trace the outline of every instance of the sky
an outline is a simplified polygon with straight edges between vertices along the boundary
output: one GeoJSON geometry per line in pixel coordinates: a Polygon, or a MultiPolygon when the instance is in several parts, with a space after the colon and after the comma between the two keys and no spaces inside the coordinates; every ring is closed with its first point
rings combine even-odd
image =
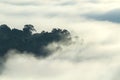
{"type": "MultiPolygon", "coordinates": [[[[15,28],[22,29],[25,24],[30,24],[34,25],[37,31],[39,32],[43,30],[49,31],[53,28],[59,28],[66,29],[70,31],[73,37],[73,41],[74,43],[68,46],[62,46],[62,49],[57,51],[53,52],[53,55],[49,56],[48,58],[42,59],[37,59],[31,55],[21,54],[22,55],[18,54],[20,52],[13,51],[7,52],[9,53],[8,58],[5,64],[3,72],[0,76],[0,80],[119,80],[120,78],[120,62],[119,64],[120,58],[120,35],[119,37],[120,31],[120,4],[119,6],[120,1],[118,0],[43,0],[0,0],[0,24],[6,24],[12,28],[15,28]],[[76,38],[74,37],[79,36],[76,38]]],[[[48,48],[46,49],[52,50],[57,46],[61,45],[59,44],[52,43],[45,47],[48,48]]]]}

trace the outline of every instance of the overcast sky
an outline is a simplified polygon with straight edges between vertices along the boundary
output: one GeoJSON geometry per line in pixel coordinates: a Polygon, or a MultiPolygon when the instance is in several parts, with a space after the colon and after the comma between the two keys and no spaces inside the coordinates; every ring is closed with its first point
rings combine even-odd
{"type": "MultiPolygon", "coordinates": [[[[6,24],[12,28],[17,28],[22,29],[25,23],[26,24],[33,24],[37,30],[37,31],[46,30],[50,30],[54,27],[60,28],[64,28],[69,30],[73,36],[78,36],[79,38],[75,43],[69,46],[65,47],[61,50],[54,53],[56,55],[53,55],[46,59],[39,60],[35,58],[30,55],[19,55],[15,51],[9,53],[13,54],[14,53],[14,56],[9,56],[8,60],[5,64],[5,69],[2,75],[0,75],[0,80],[120,80],[120,62],[119,64],[120,58],[120,38],[119,33],[120,35],[120,0],[0,0],[0,24],[6,24]]],[[[54,49],[55,44],[50,44],[48,47],[50,50],[52,45],[54,49]]]]}
{"type": "Polygon", "coordinates": [[[14,27],[20,27],[24,25],[25,24],[30,23],[37,26],[41,27],[42,26],[48,25],[56,26],[69,25],[66,23],[79,23],[85,20],[87,21],[91,20],[102,21],[116,22],[118,23],[120,22],[120,18],[119,15],[120,11],[119,0],[44,0],[46,1],[38,0],[4,0],[0,0],[0,19],[1,17],[0,22],[2,24],[4,23],[14,27]]]}

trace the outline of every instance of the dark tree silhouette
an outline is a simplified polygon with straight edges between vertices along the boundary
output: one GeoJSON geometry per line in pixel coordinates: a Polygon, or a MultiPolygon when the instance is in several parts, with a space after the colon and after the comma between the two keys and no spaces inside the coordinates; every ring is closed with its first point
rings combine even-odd
{"type": "Polygon", "coordinates": [[[40,56],[45,57],[51,54],[51,53],[45,50],[44,49],[43,47],[48,45],[49,44],[53,42],[65,41],[67,42],[71,40],[70,32],[64,29],[65,30],[59,29],[54,28],[51,32],[47,32],[43,31],[40,33],[36,33],[32,34],[33,31],[37,31],[34,28],[34,26],[30,24],[24,26],[23,30],[15,29],[16,28],[12,29],[11,29],[6,25],[4,24],[0,26],[0,57],[4,57],[7,53],[9,50],[14,49],[15,49],[21,52],[25,52],[23,51],[29,52],[34,54],[34,56],[40,56]]]}

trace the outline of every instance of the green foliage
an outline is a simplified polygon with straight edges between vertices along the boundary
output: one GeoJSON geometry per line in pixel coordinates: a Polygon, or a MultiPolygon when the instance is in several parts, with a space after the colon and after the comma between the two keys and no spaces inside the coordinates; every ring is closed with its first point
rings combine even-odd
{"type": "Polygon", "coordinates": [[[23,30],[15,29],[16,28],[12,29],[11,29],[6,25],[4,24],[0,26],[0,57],[1,57],[5,56],[8,51],[12,49],[15,49],[21,52],[25,52],[24,51],[33,53],[36,56],[45,56],[43,57],[50,55],[51,53],[47,51],[45,51],[43,47],[48,45],[49,44],[53,42],[57,42],[62,41],[71,40],[71,38],[70,34],[67,30],[57,29],[56,28],[51,31],[52,32],[47,32],[43,31],[40,33],[38,33],[32,34],[33,31],[37,31],[34,28],[34,26],[30,24],[24,26],[23,30]]]}

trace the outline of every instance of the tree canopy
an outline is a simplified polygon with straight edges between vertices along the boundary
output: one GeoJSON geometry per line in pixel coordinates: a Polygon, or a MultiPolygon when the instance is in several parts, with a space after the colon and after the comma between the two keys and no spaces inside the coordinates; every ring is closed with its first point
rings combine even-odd
{"type": "Polygon", "coordinates": [[[34,28],[34,26],[30,24],[25,25],[23,29],[24,30],[20,30],[15,28],[12,29],[5,24],[1,25],[0,26],[0,57],[2,57],[6,55],[9,50],[15,49],[21,52],[24,52],[25,51],[29,53],[29,52],[34,54],[36,56],[42,56],[44,57],[50,55],[51,53],[46,51],[43,47],[48,45],[49,44],[53,42],[65,41],[71,40],[70,32],[65,29],[62,29],[64,30],[57,28],[59,29],[55,28],[50,32],[43,31],[40,33],[36,33],[32,34],[33,31],[37,31],[34,28]]]}

